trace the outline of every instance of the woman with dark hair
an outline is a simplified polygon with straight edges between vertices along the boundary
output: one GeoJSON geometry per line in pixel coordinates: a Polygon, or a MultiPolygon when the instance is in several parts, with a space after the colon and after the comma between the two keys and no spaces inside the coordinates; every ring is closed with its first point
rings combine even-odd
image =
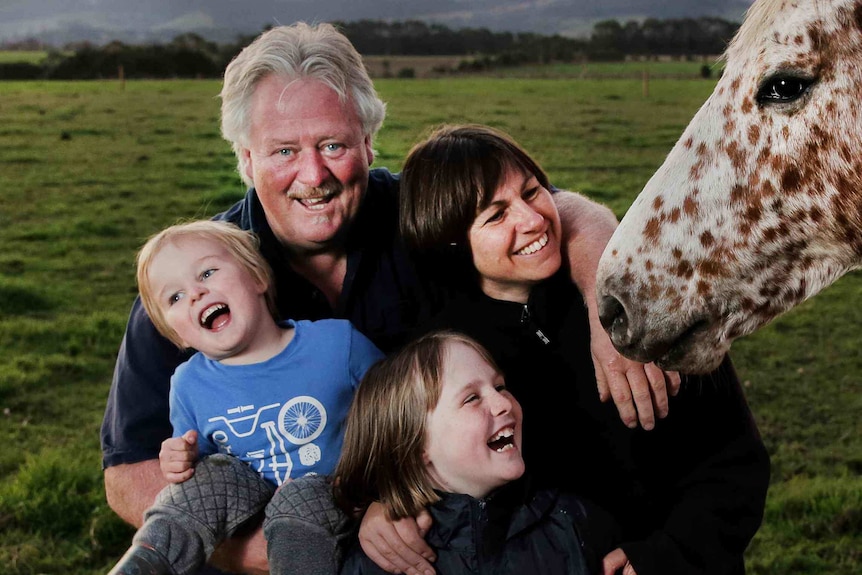
{"type": "MultiPolygon", "coordinates": [[[[680,391],[670,401],[669,416],[657,421],[655,430],[630,429],[621,422],[613,406],[599,402],[589,346],[589,322],[582,296],[568,278],[561,252],[562,239],[560,221],[544,171],[509,135],[485,126],[442,126],[412,149],[402,171],[400,226],[426,280],[455,287],[444,310],[427,328],[451,328],[471,335],[491,352],[524,410],[525,426],[523,445],[526,466],[538,487],[556,487],[586,497],[605,509],[622,525],[623,543],[604,558],[604,574],[645,575],[744,574],[743,553],[761,523],[769,477],[769,460],[729,356],[715,372],[704,376],[684,376],[680,391]]],[[[373,504],[364,518],[360,539],[387,540],[389,553],[397,549],[405,524],[389,529],[373,504]]]]}

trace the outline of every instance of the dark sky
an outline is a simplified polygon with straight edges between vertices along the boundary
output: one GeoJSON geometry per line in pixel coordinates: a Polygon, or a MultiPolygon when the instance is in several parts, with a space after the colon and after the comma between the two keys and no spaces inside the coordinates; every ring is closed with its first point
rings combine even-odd
{"type": "Polygon", "coordinates": [[[72,30],[84,35],[88,29],[109,34],[134,36],[158,32],[170,34],[193,29],[205,35],[231,33],[256,33],[268,24],[288,24],[297,20],[316,21],[375,19],[401,20],[416,19],[444,24],[452,28],[483,27],[498,31],[528,31],[546,34],[585,35],[597,20],[614,18],[622,21],[647,17],[670,18],[713,16],[739,22],[752,0],[436,0],[432,2],[425,0],[38,0],[0,0],[0,41],[72,30]]]}

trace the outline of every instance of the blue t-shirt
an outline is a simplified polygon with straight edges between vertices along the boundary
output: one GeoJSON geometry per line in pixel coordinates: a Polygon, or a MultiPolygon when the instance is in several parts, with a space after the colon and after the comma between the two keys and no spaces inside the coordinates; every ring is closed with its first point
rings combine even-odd
{"type": "Polygon", "coordinates": [[[369,367],[384,356],[377,347],[346,320],[286,321],[295,328],[294,337],[281,353],[263,362],[244,365],[227,365],[197,353],[178,367],[171,381],[170,416],[176,437],[191,429],[197,430],[200,457],[221,452],[231,454],[245,462],[275,486],[308,473],[331,474],[338,460],[343,440],[343,425],[357,385],[369,367]]]}

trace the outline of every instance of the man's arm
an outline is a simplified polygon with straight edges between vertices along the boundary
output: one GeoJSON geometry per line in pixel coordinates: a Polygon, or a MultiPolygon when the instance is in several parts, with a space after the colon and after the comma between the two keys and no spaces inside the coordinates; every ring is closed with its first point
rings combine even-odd
{"type": "Polygon", "coordinates": [[[614,347],[599,321],[596,291],[596,273],[599,260],[618,223],[617,219],[610,209],[576,193],[560,190],[553,195],[561,219],[565,241],[563,252],[569,266],[572,279],[582,293],[587,304],[591,335],[591,348],[600,399],[604,401],[612,398],[624,423],[633,429],[639,422],[645,430],[655,426],[655,417],[664,418],[668,411],[668,393],[675,395],[679,390],[680,378],[676,372],[667,374],[653,364],[642,364],[623,357],[614,347]]]}
{"type": "Polygon", "coordinates": [[[106,468],[104,472],[104,479],[106,498],[109,505],[119,517],[136,528],[140,528],[143,522],[144,513],[153,503],[157,494],[167,483],[162,474],[158,459],[153,459],[131,464],[124,464],[106,468]]]}

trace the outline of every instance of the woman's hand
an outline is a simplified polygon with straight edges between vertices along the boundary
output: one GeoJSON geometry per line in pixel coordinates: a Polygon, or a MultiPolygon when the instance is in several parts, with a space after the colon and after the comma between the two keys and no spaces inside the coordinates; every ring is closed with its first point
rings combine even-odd
{"type": "Polygon", "coordinates": [[[646,431],[654,428],[656,419],[665,418],[669,411],[668,397],[678,394],[681,383],[680,375],[676,372],[664,372],[653,363],[644,364],[625,358],[614,347],[605,331],[599,328],[599,332],[591,328],[591,350],[598,386],[599,397],[602,402],[613,399],[622,421],[628,428],[635,428],[639,423],[646,431]]]}

